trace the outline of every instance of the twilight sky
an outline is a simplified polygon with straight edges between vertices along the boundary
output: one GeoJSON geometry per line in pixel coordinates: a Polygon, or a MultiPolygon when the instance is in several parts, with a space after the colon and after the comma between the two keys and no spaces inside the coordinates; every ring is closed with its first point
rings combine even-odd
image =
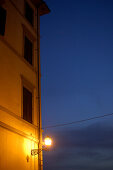
{"type": "MultiPolygon", "coordinates": [[[[41,70],[42,76],[41,80],[42,92],[42,117],[43,127],[51,125],[79,120],[95,116],[97,116],[113,112],[113,0],[69,0],[71,1],[63,0],[45,0],[51,10],[51,14],[41,17],[41,70]]],[[[113,170],[113,116],[96,121],[92,121],[78,125],[69,126],[62,128],[55,128],[45,130],[44,134],[50,133],[54,140],[54,145],[51,151],[44,154],[44,170],[94,170],[92,169],[100,170],[113,170]]]]}

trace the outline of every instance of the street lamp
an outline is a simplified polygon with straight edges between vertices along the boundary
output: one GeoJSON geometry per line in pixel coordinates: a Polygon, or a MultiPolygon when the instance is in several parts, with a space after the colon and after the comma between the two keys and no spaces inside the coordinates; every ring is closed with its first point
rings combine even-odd
{"type": "Polygon", "coordinates": [[[32,149],[31,151],[31,155],[34,156],[38,154],[42,151],[44,150],[48,150],[49,148],[52,144],[52,139],[51,138],[47,136],[44,140],[44,142],[42,144],[42,149],[32,149]]]}
{"type": "Polygon", "coordinates": [[[47,146],[51,146],[52,144],[52,139],[51,138],[47,136],[44,140],[44,145],[47,146]]]}

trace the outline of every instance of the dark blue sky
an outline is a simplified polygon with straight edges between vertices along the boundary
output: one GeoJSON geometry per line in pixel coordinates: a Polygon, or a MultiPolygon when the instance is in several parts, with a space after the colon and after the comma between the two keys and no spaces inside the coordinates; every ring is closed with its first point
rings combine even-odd
{"type": "MultiPolygon", "coordinates": [[[[113,112],[113,0],[69,0],[71,1],[63,0],[45,0],[51,10],[51,14],[41,17],[41,70],[42,76],[41,80],[42,92],[42,118],[43,126],[53,125],[58,123],[74,121],[94,116],[97,116],[113,112]]],[[[59,145],[55,151],[50,153],[45,156],[48,161],[49,170],[63,169],[68,170],[75,169],[79,170],[92,169],[91,166],[101,170],[111,170],[111,162],[107,161],[109,156],[113,154],[109,148],[109,141],[113,143],[113,136],[108,135],[108,142],[106,140],[106,131],[105,136],[101,133],[107,130],[108,132],[111,128],[113,134],[113,116],[99,121],[92,121],[89,123],[82,124],[78,126],[56,129],[49,129],[44,133],[51,133],[59,145]],[[100,157],[104,158],[106,161],[105,167],[99,159],[96,163],[98,167],[93,166],[98,156],[93,157],[94,154],[94,150],[101,155],[100,157]],[[75,138],[80,142],[86,140],[84,147],[77,146],[73,149],[71,145],[76,141],[75,138]],[[62,162],[60,156],[62,155],[66,155],[67,149],[67,144],[65,141],[67,133],[70,139],[67,151],[71,153],[66,157],[62,157],[62,162]],[[106,144],[102,147],[94,146],[95,142],[103,144],[104,139],[106,144]],[[87,133],[88,134],[81,139],[81,134],[87,133]],[[60,140],[64,142],[64,148],[60,144],[60,140]],[[53,162],[49,161],[49,156],[53,158],[53,162]],[[88,147],[89,143],[91,143],[91,138],[94,142],[88,147]],[[99,138],[94,134],[98,131],[99,138]],[[84,154],[84,158],[80,153],[78,157],[79,152],[84,154]],[[90,161],[88,154],[92,156],[90,161]],[[73,136],[73,132],[78,133],[73,136]],[[75,160],[71,157],[77,157],[75,160]],[[59,164],[55,164],[58,160],[59,164]],[[83,162],[84,168],[81,166],[83,162]],[[65,162],[67,162],[67,167],[65,163],[65,162]]]]}

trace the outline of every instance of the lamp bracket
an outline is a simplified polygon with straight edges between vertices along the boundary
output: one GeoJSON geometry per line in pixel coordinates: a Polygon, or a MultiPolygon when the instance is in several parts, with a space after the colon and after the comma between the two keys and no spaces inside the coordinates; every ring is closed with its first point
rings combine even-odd
{"type": "Polygon", "coordinates": [[[31,151],[31,155],[34,156],[40,153],[41,151],[46,150],[47,152],[48,148],[43,148],[41,149],[32,149],[31,151]]]}
{"type": "Polygon", "coordinates": [[[31,151],[31,155],[34,156],[38,154],[40,153],[38,152],[42,152],[38,149],[32,149],[31,151]]]}

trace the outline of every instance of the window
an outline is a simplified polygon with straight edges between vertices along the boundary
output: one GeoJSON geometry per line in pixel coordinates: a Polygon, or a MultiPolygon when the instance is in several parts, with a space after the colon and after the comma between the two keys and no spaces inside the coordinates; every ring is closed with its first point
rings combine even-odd
{"type": "Polygon", "coordinates": [[[33,57],[33,44],[31,40],[26,37],[28,36],[25,36],[24,45],[24,57],[28,62],[28,63],[32,65],[33,63],[32,59],[33,57]]]}
{"type": "Polygon", "coordinates": [[[4,9],[0,6],[0,35],[2,35],[2,37],[5,33],[5,29],[6,17],[6,10],[4,9]]]}
{"type": "Polygon", "coordinates": [[[34,11],[33,10],[27,2],[25,0],[25,16],[26,18],[33,27],[34,21],[34,11]]]}
{"type": "Polygon", "coordinates": [[[32,123],[32,92],[31,92],[26,88],[23,86],[23,119],[29,122],[30,123],[32,123]]]}

